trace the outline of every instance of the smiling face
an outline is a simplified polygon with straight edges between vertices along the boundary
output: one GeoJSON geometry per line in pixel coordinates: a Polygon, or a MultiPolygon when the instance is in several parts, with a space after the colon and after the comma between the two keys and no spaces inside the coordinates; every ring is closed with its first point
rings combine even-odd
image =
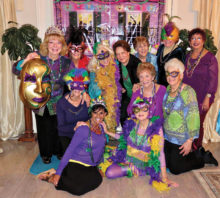
{"type": "Polygon", "coordinates": [[[99,48],[96,56],[99,61],[99,63],[105,66],[105,67],[109,65],[111,58],[109,51],[103,48],[100,48],[100,50],[99,48]]]}
{"type": "Polygon", "coordinates": [[[93,125],[97,125],[104,121],[104,119],[107,114],[104,110],[104,108],[99,108],[97,109],[91,113],[91,122],[93,125]]]}
{"type": "Polygon", "coordinates": [[[49,76],[50,70],[46,63],[40,59],[32,59],[25,64],[21,72],[21,76],[20,91],[19,90],[20,97],[24,104],[28,107],[32,109],[36,109],[40,108],[45,105],[50,98],[51,89],[50,78],[49,76]]]}
{"type": "Polygon", "coordinates": [[[62,42],[58,39],[60,38],[55,36],[51,36],[49,37],[48,46],[48,56],[50,57],[54,57],[59,56],[60,53],[62,49],[62,42]]]}
{"type": "Polygon", "coordinates": [[[172,40],[165,40],[163,41],[166,48],[167,46],[168,48],[173,46],[174,44],[175,46],[175,42],[172,40]]]}
{"type": "Polygon", "coordinates": [[[155,77],[156,76],[152,76],[149,70],[145,70],[141,72],[138,77],[139,77],[140,84],[145,87],[147,88],[147,87],[151,86],[153,81],[155,77]]]}
{"type": "Polygon", "coordinates": [[[69,48],[70,54],[72,61],[76,61],[80,60],[81,56],[82,58],[83,50],[83,46],[81,45],[76,45],[72,44],[72,46],[71,44],[69,48]]]}
{"type": "Polygon", "coordinates": [[[167,81],[172,88],[172,86],[174,87],[178,85],[181,81],[183,77],[183,74],[180,73],[179,70],[173,67],[169,67],[169,65],[166,72],[166,75],[167,81]]]}
{"type": "Polygon", "coordinates": [[[118,60],[120,62],[125,66],[128,64],[130,56],[130,53],[123,48],[121,47],[117,47],[115,51],[116,57],[118,60]]]}
{"type": "Polygon", "coordinates": [[[148,119],[149,112],[149,108],[147,104],[146,106],[142,107],[138,108],[140,107],[133,108],[133,111],[136,117],[139,121],[143,121],[147,119],[148,119]]]}
{"type": "Polygon", "coordinates": [[[190,46],[194,49],[202,49],[204,45],[204,41],[202,35],[200,34],[194,34],[191,38],[190,42],[190,46]]]}
{"type": "Polygon", "coordinates": [[[145,42],[141,43],[137,43],[136,50],[140,56],[145,57],[147,56],[148,51],[149,47],[147,43],[148,42],[145,42]]]}

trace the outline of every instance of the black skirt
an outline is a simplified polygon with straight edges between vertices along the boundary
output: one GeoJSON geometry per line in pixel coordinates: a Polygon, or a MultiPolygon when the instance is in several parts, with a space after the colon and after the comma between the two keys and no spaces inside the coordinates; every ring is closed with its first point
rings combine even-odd
{"type": "Polygon", "coordinates": [[[98,170],[99,169],[95,166],[91,166],[87,167],[77,163],[69,162],[65,168],[64,168],[57,186],[56,189],[59,190],[63,190],[68,192],[74,195],[82,195],[97,188],[102,182],[102,177],[98,170]]]}

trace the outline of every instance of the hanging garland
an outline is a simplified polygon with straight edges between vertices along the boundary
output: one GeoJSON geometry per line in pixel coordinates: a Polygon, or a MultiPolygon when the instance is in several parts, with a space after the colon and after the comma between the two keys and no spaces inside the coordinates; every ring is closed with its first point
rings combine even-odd
{"type": "MultiPolygon", "coordinates": [[[[126,1],[127,0],[94,0],[94,2],[102,4],[110,4],[110,5],[122,3],[126,1]]],[[[134,3],[142,5],[143,4],[147,3],[149,0],[143,0],[143,2],[141,2],[137,0],[130,0],[131,3],[134,3]]],[[[92,0],[88,0],[81,2],[73,0],[70,0],[73,2],[79,4],[86,4],[92,0]]],[[[158,1],[159,4],[161,4],[165,5],[165,2],[163,1],[158,1]]],[[[54,0],[54,3],[58,3],[61,1],[59,0],[54,0]]]]}

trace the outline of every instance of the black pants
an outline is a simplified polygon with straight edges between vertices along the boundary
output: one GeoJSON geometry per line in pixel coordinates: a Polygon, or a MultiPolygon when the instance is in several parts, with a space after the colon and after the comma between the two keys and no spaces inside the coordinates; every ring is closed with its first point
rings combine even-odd
{"type": "Polygon", "coordinates": [[[53,154],[58,155],[62,154],[60,141],[58,136],[57,125],[57,116],[55,115],[50,115],[48,110],[46,106],[45,109],[43,116],[38,116],[40,115],[35,114],[37,127],[37,133],[39,148],[40,153],[41,157],[52,157],[53,154]]]}
{"type": "Polygon", "coordinates": [[[77,163],[69,162],[65,168],[64,168],[57,186],[56,189],[59,190],[63,190],[68,192],[74,195],[82,195],[97,188],[102,182],[102,177],[98,170],[99,169],[95,166],[91,166],[87,167],[77,163]]]}
{"type": "Polygon", "coordinates": [[[63,156],[65,152],[71,141],[71,138],[64,136],[59,136],[61,144],[62,152],[62,156],[63,156]]]}
{"type": "Polygon", "coordinates": [[[169,168],[170,172],[176,175],[181,173],[189,171],[194,169],[198,169],[204,167],[204,162],[200,155],[198,156],[195,151],[191,152],[187,155],[186,156],[182,156],[180,153],[180,148],[179,150],[180,145],[177,145],[169,142],[165,140],[164,151],[165,155],[166,163],[167,168],[169,168]]]}
{"type": "Polygon", "coordinates": [[[122,95],[121,105],[120,120],[122,127],[124,123],[124,122],[128,117],[127,110],[128,104],[129,106],[130,100],[131,98],[128,97],[126,93],[125,93],[123,94],[122,95]]]}

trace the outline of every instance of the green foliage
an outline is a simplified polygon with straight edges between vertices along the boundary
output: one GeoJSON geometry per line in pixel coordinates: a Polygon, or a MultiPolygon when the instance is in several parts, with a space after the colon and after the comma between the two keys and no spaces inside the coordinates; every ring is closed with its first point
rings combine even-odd
{"type": "MultiPolygon", "coordinates": [[[[210,30],[206,29],[204,29],[204,30],[206,34],[206,41],[204,45],[204,46],[207,50],[211,52],[212,52],[215,56],[217,52],[217,48],[214,44],[214,37],[212,36],[212,32],[210,30]]],[[[189,31],[185,29],[181,30],[180,31],[179,36],[182,41],[179,45],[185,52],[187,54],[189,51],[186,49],[191,47],[190,46],[188,41],[188,37],[189,31]]]]}
{"type": "Polygon", "coordinates": [[[4,54],[7,50],[10,60],[11,60],[15,61],[19,59],[23,59],[31,52],[35,51],[39,49],[41,43],[41,39],[37,36],[38,32],[38,29],[32,25],[28,24],[23,24],[20,28],[14,27],[6,29],[4,34],[2,36],[2,41],[1,54],[4,54]]]}

